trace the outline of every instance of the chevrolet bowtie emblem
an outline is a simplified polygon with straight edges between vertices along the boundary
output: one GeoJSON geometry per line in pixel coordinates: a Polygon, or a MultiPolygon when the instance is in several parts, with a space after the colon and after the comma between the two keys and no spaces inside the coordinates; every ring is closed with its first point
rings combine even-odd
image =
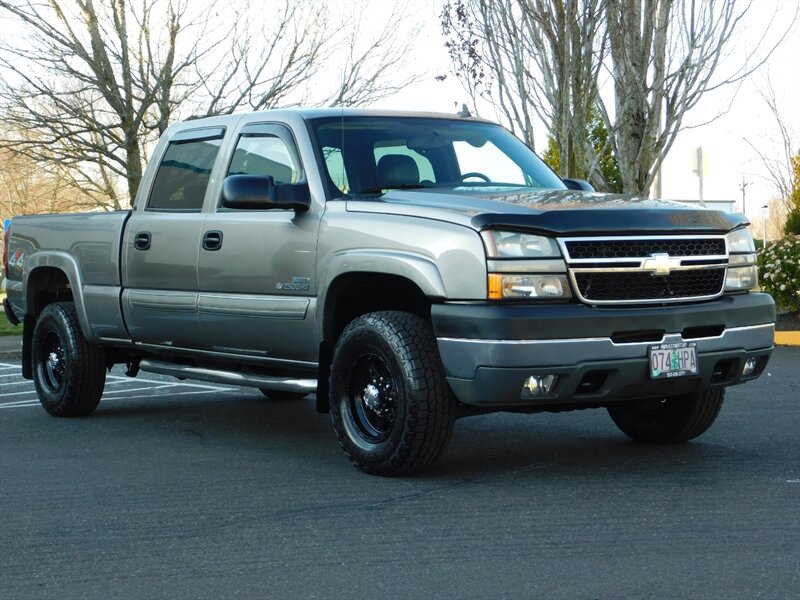
{"type": "Polygon", "coordinates": [[[653,275],[660,276],[669,275],[672,269],[680,267],[682,261],[678,258],[671,258],[667,253],[657,253],[653,254],[642,262],[642,269],[646,271],[651,271],[653,275]]]}

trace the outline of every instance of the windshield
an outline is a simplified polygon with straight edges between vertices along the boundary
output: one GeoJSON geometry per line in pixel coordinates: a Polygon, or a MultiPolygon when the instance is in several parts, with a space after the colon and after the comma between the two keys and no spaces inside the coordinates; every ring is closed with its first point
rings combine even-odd
{"type": "Polygon", "coordinates": [[[505,129],[495,124],[471,121],[415,117],[344,117],[311,119],[311,129],[322,155],[329,190],[333,197],[377,196],[391,189],[433,189],[482,193],[523,188],[565,189],[563,182],[524,144],[505,129]]]}

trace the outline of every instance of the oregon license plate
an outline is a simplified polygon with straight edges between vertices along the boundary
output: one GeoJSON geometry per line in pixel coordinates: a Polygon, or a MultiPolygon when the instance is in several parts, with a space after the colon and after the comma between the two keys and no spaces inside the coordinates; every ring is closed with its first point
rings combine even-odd
{"type": "Polygon", "coordinates": [[[673,378],[699,374],[696,346],[696,342],[680,342],[656,345],[649,348],[650,377],[654,379],[673,378]]]}

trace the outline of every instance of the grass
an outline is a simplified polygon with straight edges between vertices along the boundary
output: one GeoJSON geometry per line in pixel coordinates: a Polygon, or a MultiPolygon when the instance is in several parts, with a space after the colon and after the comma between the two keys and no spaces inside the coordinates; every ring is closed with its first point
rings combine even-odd
{"type": "MultiPolygon", "coordinates": [[[[22,335],[22,326],[13,326],[7,319],[4,312],[0,308],[0,336],[11,335],[22,335]]],[[[5,297],[5,293],[0,293],[0,305],[5,297]]]]}

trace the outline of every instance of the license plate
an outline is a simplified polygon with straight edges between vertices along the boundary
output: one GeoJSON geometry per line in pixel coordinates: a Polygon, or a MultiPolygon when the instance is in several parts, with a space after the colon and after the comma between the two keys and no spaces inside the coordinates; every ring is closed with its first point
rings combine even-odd
{"type": "Polygon", "coordinates": [[[696,342],[680,342],[656,345],[649,348],[649,355],[650,377],[654,379],[660,379],[681,377],[699,374],[696,346],[696,342]]]}

